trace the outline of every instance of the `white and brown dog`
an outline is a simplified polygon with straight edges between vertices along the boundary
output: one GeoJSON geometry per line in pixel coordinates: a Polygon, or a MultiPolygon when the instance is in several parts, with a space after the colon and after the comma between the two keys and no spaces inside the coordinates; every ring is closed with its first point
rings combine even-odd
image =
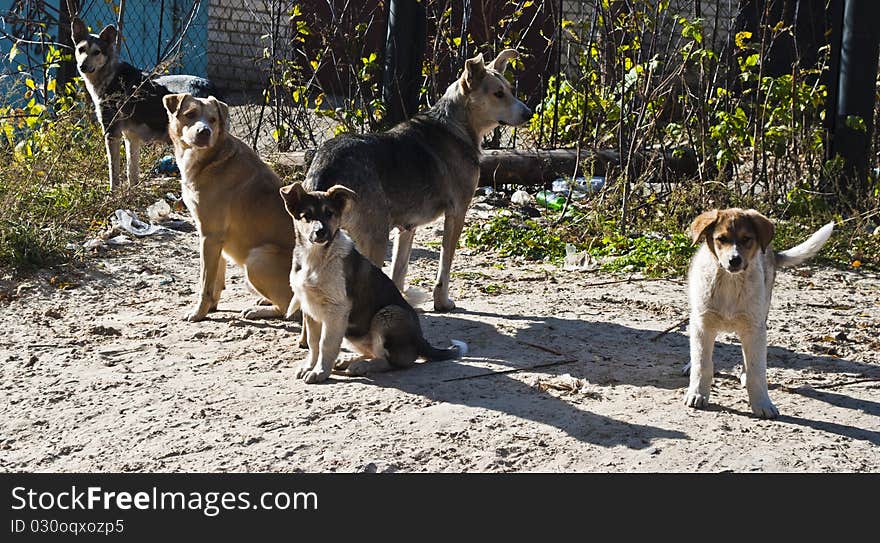
{"type": "Polygon", "coordinates": [[[769,398],[766,374],[767,342],[767,319],[775,276],[777,268],[797,265],[814,256],[828,240],[833,230],[833,223],[826,224],[803,243],[786,251],[774,252],[771,246],[774,230],[774,224],[756,210],[731,209],[706,211],[693,221],[690,229],[695,244],[704,241],[691,261],[688,278],[690,311],[690,382],[685,399],[686,406],[700,408],[707,407],[714,372],[712,356],[715,338],[718,332],[734,332],[740,338],[744,360],[744,374],[741,378],[748,392],[751,409],[755,415],[764,418],[775,418],[780,413],[769,398]]]}

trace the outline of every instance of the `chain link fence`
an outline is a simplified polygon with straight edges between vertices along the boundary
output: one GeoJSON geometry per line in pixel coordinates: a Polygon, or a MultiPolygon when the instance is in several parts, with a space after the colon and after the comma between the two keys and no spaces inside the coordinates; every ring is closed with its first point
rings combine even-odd
{"type": "MultiPolygon", "coordinates": [[[[614,147],[620,157],[634,156],[640,149],[683,143],[700,155],[699,177],[705,179],[732,165],[726,176],[749,171],[753,179],[784,175],[791,160],[797,169],[805,152],[808,156],[804,171],[819,176],[823,155],[815,145],[804,151],[789,143],[815,139],[813,119],[800,114],[774,130],[794,134],[787,141],[770,132],[761,137],[763,116],[735,118],[740,108],[750,114],[764,106],[752,104],[748,92],[764,92],[743,83],[737,55],[758,53],[772,56],[791,40],[791,31],[756,11],[746,22],[742,0],[699,1],[597,0],[422,0],[424,31],[418,48],[425,50],[417,80],[419,109],[430,107],[459,74],[466,59],[481,51],[488,59],[507,46],[522,53],[510,74],[517,95],[538,113],[527,127],[498,129],[485,143],[485,148],[551,148],[579,144],[596,149],[614,147]],[[735,43],[734,36],[747,22],[756,29],[745,48],[735,43]],[[745,143],[728,149],[725,138],[711,135],[720,125],[745,143]],[[762,146],[745,157],[749,139],[762,146]],[[722,98],[710,96],[717,88],[734,93],[722,98]],[[719,114],[734,116],[719,123],[719,114]]],[[[366,132],[386,129],[390,123],[383,93],[389,0],[54,0],[6,0],[0,23],[3,75],[33,78],[36,86],[58,60],[46,61],[46,51],[54,47],[69,54],[69,16],[79,14],[96,33],[107,23],[122,26],[122,58],[142,69],[207,76],[213,79],[232,108],[233,131],[261,152],[311,149],[341,131],[366,132]]],[[[768,74],[778,78],[795,64],[783,54],[782,72],[768,74]]],[[[70,62],[60,62],[60,73],[73,70],[70,62]]],[[[819,81],[807,71],[808,82],[819,81]]],[[[816,86],[805,91],[818,96],[816,86]]]]}

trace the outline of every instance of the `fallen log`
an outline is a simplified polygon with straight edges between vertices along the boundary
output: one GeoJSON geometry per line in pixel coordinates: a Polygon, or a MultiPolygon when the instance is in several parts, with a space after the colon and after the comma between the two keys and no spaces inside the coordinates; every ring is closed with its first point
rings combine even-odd
{"type": "MultiPolygon", "coordinates": [[[[480,162],[480,186],[517,185],[529,186],[550,184],[555,178],[572,176],[579,153],[573,149],[527,150],[510,149],[506,150],[484,150],[480,162]]],[[[698,173],[696,154],[691,149],[680,148],[665,150],[652,150],[633,156],[630,167],[635,178],[650,172],[653,181],[666,181],[696,177],[698,173]]],[[[581,150],[578,176],[608,176],[621,169],[619,153],[613,150],[581,150]]],[[[314,149],[274,154],[269,160],[284,169],[305,172],[314,155],[314,149]]]]}

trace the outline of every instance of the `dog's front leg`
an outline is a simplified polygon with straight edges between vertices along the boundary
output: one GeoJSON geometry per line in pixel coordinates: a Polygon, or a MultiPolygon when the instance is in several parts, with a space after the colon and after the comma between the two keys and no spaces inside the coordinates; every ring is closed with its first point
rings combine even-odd
{"type": "Polygon", "coordinates": [[[392,279],[398,290],[403,291],[405,287],[405,281],[414,238],[415,228],[409,229],[400,229],[394,243],[394,249],[392,257],[392,279]]]}
{"type": "MultiPolygon", "coordinates": [[[[320,336],[318,340],[320,351],[316,365],[303,376],[304,381],[311,384],[324,381],[329,377],[339,355],[347,324],[347,317],[341,318],[335,316],[332,320],[323,322],[320,331],[320,336]]],[[[316,340],[312,337],[318,335],[312,333],[311,326],[307,331],[307,339],[312,353],[312,346],[316,340]]]]}
{"type": "Polygon", "coordinates": [[[109,171],[109,180],[111,192],[115,191],[119,185],[119,180],[121,163],[120,154],[120,135],[109,132],[105,132],[105,147],[107,155],[109,171]]]}
{"type": "Polygon", "coordinates": [[[309,352],[306,358],[297,368],[295,375],[297,379],[305,378],[312,370],[316,365],[320,352],[320,339],[322,331],[322,323],[310,317],[303,311],[303,335],[307,336],[309,352]]]}
{"type": "Polygon", "coordinates": [[[223,245],[222,237],[211,235],[202,235],[200,241],[200,268],[199,291],[199,300],[196,308],[186,315],[186,320],[194,322],[202,320],[217,303],[213,296],[217,282],[217,278],[223,245]]]}
{"type": "Polygon", "coordinates": [[[440,265],[433,293],[435,311],[448,311],[455,308],[455,304],[449,297],[449,280],[452,261],[464,224],[464,210],[452,210],[445,212],[444,229],[440,259],[440,265]]]}
{"type": "Polygon", "coordinates": [[[127,178],[130,186],[134,186],[138,183],[139,177],[139,157],[142,144],[138,138],[126,135],[125,139],[125,143],[127,167],[127,178]]]}
{"type": "Polygon", "coordinates": [[[749,397],[749,402],[752,410],[755,415],[762,418],[776,418],[779,414],[778,410],[769,398],[766,374],[767,343],[766,332],[766,326],[759,327],[745,331],[741,335],[742,351],[745,363],[746,387],[749,397]]]}
{"type": "MultiPolygon", "coordinates": [[[[285,318],[287,320],[293,320],[296,314],[301,308],[301,304],[298,296],[294,293],[286,311],[285,318]]],[[[304,312],[301,312],[302,320],[301,332],[298,344],[300,348],[304,348],[308,346],[308,341],[306,323],[306,317],[304,312]]]]}
{"type": "Polygon", "coordinates": [[[708,404],[714,372],[713,353],[716,332],[715,328],[707,327],[700,317],[692,315],[690,321],[691,326],[690,333],[690,383],[685,399],[685,404],[690,407],[699,408],[706,408],[708,404]]]}

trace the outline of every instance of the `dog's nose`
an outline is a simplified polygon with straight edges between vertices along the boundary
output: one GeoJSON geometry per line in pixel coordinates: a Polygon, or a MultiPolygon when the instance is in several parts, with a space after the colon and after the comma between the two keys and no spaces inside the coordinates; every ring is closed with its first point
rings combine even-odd
{"type": "Polygon", "coordinates": [[[740,267],[742,263],[742,258],[738,255],[734,255],[736,256],[731,257],[729,261],[730,267],[735,269],[740,267]]]}
{"type": "Polygon", "coordinates": [[[210,128],[204,127],[199,127],[196,131],[195,138],[197,144],[203,145],[207,144],[210,140],[211,132],[210,128]]]}

